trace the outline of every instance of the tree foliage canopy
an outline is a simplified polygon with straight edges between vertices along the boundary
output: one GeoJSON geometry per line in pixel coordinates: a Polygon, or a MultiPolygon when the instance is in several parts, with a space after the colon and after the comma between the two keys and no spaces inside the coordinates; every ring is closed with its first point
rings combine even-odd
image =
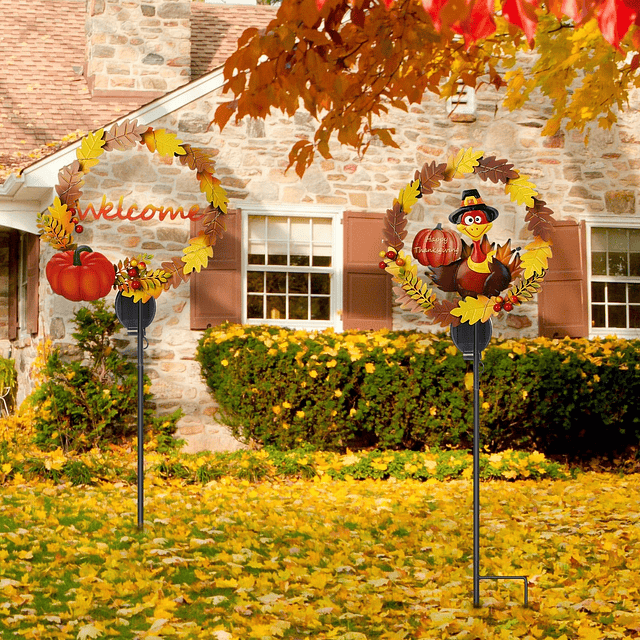
{"type": "Polygon", "coordinates": [[[313,140],[300,139],[290,150],[289,162],[301,176],[317,152],[329,158],[329,142],[334,132],[339,142],[364,152],[374,138],[395,147],[394,130],[384,125],[384,115],[393,107],[408,111],[409,104],[421,102],[426,91],[441,96],[452,96],[460,81],[475,88],[485,82],[504,91],[503,105],[512,110],[521,107],[538,91],[551,100],[551,111],[542,134],[551,136],[562,126],[583,130],[591,120],[608,129],[616,120],[616,111],[624,106],[631,89],[640,85],[638,74],[640,32],[633,24],[636,14],[630,9],[622,13],[616,0],[578,4],[550,2],[548,7],[520,0],[506,0],[497,13],[484,2],[396,0],[326,0],[319,5],[316,0],[283,0],[276,17],[263,32],[249,28],[240,39],[237,50],[225,65],[225,90],[235,97],[218,108],[214,120],[222,129],[232,116],[238,121],[246,116],[264,118],[277,108],[290,116],[302,106],[319,121],[313,140]],[[575,19],[563,17],[563,10],[575,19]]]}

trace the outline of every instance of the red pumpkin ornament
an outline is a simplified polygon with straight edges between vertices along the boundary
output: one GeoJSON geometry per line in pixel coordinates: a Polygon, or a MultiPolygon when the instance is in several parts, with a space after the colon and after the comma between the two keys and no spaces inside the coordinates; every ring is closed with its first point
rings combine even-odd
{"type": "Polygon", "coordinates": [[[439,223],[434,229],[424,229],[418,232],[414,239],[412,247],[412,254],[417,261],[424,266],[438,267],[450,264],[456,260],[461,256],[462,248],[462,244],[459,236],[455,233],[451,231],[443,229],[441,224],[439,223]]]}
{"type": "Polygon", "coordinates": [[[100,299],[108,294],[115,281],[115,273],[113,264],[101,253],[93,252],[90,247],[84,245],[72,250],[58,253],[51,258],[46,267],[46,276],[54,292],[72,301],[90,301],[100,299]]]}

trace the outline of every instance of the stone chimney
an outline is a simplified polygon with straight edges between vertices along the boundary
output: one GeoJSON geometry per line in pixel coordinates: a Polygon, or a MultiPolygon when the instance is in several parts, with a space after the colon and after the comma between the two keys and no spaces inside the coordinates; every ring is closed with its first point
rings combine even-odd
{"type": "Polygon", "coordinates": [[[86,34],[87,38],[85,73],[93,96],[124,96],[143,93],[155,98],[189,82],[190,78],[191,0],[87,0],[86,34]]]}

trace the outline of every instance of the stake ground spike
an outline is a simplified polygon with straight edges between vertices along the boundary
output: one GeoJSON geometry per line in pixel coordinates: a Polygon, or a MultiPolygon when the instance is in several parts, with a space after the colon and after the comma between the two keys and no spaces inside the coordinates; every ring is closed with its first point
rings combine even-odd
{"type": "Polygon", "coordinates": [[[473,360],[473,428],[474,432],[473,437],[473,607],[480,607],[480,581],[492,579],[497,580],[524,580],[524,605],[528,608],[528,576],[480,576],[480,485],[479,450],[479,367],[481,359],[481,353],[488,344],[492,333],[491,319],[484,323],[476,322],[473,326],[466,323],[451,327],[451,335],[455,345],[462,351],[464,360],[473,360]]]}

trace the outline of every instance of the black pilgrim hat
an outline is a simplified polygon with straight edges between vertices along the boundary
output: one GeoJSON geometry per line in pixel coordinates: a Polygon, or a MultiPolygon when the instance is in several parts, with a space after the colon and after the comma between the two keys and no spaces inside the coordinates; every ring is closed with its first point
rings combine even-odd
{"type": "Polygon", "coordinates": [[[471,189],[462,191],[461,204],[462,206],[449,215],[449,221],[457,225],[461,221],[463,214],[469,211],[475,211],[480,210],[486,213],[488,222],[491,222],[499,216],[498,210],[485,204],[480,196],[479,192],[475,189],[471,189]]]}

